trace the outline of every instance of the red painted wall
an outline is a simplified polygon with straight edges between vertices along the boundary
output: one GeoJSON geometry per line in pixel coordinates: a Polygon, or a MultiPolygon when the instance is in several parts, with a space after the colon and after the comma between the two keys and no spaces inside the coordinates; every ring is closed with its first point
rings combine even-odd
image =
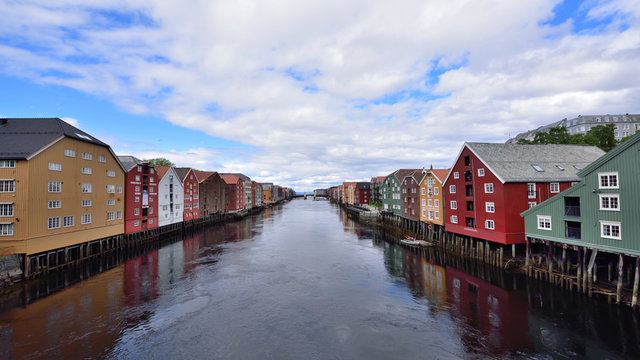
{"type": "Polygon", "coordinates": [[[199,210],[198,206],[193,207],[194,204],[199,204],[199,182],[197,178],[192,169],[190,169],[183,183],[185,196],[184,201],[183,217],[184,221],[196,219],[200,218],[199,210]],[[189,208],[186,208],[188,204],[189,208]]]}
{"type": "Polygon", "coordinates": [[[158,176],[153,166],[145,165],[138,165],[125,174],[125,210],[124,214],[125,224],[125,234],[127,234],[154,228],[158,226],[158,191],[157,186],[158,180],[158,176]],[[143,191],[146,186],[148,197],[148,206],[143,206],[144,195],[143,191]],[[139,209],[138,215],[135,215],[135,208],[139,209]],[[147,210],[147,215],[143,217],[145,207],[147,210]],[[139,199],[138,203],[135,201],[137,196],[139,199]],[[139,176],[139,180],[136,180],[136,176],[139,176]],[[136,191],[136,186],[140,188],[136,191]]]}

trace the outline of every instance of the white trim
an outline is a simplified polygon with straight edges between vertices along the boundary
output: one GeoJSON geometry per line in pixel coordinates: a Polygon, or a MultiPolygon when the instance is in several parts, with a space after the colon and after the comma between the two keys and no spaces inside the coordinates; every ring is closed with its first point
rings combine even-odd
{"type": "Polygon", "coordinates": [[[31,160],[31,159],[39,154],[52,146],[61,140],[65,137],[65,135],[61,135],[61,136],[46,145],[42,148],[26,158],[26,160],[31,160]]]}
{"type": "MultiPolygon", "coordinates": [[[[601,237],[604,238],[608,239],[621,240],[621,222],[607,221],[600,220],[601,237]],[[617,226],[618,228],[618,235],[617,237],[612,235],[604,235],[604,232],[605,226],[617,226]]],[[[613,230],[612,228],[609,230],[613,230]]]]}
{"type": "Polygon", "coordinates": [[[560,191],[560,186],[559,182],[553,182],[551,183],[550,184],[550,193],[559,193],[560,191]],[[555,192],[553,189],[554,184],[556,187],[557,185],[557,189],[555,192]]]}
{"type": "MultiPolygon", "coordinates": [[[[469,145],[469,143],[465,142],[457,156],[453,166],[455,166],[460,158],[461,155],[464,150],[465,147],[468,148],[485,167],[487,169],[503,184],[505,183],[504,179],[489,166],[485,163],[482,159],[469,145]]],[[[449,174],[447,177],[444,182],[445,183],[446,183],[451,173],[451,170],[449,174]]]]}
{"type": "Polygon", "coordinates": [[[551,231],[552,229],[552,220],[551,216],[541,215],[537,215],[537,229],[551,231]],[[549,228],[543,227],[540,226],[540,220],[548,220],[549,226],[549,228]]]}
{"type": "Polygon", "coordinates": [[[620,211],[620,199],[619,194],[599,194],[599,210],[606,211],[620,211]],[[612,207],[607,208],[603,208],[602,205],[602,200],[604,197],[611,198],[616,198],[617,200],[617,208],[610,208],[612,207]]]}
{"type": "Polygon", "coordinates": [[[617,172],[604,172],[602,173],[597,173],[598,179],[598,189],[619,189],[620,184],[620,180],[619,173],[617,172]],[[615,174],[616,178],[616,186],[612,186],[602,187],[601,182],[601,177],[604,176],[610,176],[615,174]]]}

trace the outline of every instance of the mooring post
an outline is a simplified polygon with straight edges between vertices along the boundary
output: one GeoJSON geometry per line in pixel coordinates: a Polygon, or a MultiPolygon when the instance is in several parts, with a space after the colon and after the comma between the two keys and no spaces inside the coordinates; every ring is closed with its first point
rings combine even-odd
{"type": "Polygon", "coordinates": [[[638,289],[640,278],[640,257],[636,257],[636,263],[634,281],[632,297],[632,307],[636,308],[637,304],[637,297],[638,289]]]}
{"type": "Polygon", "coordinates": [[[623,254],[619,254],[618,271],[617,291],[616,292],[616,303],[619,304],[621,300],[622,290],[623,275],[624,265],[623,254]]]}

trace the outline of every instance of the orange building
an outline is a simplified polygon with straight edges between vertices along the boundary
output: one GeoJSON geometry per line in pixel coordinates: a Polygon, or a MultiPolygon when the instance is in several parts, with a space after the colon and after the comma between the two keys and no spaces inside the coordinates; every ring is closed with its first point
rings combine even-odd
{"type": "Polygon", "coordinates": [[[58,118],[22,119],[6,119],[0,119],[0,255],[21,254],[35,254],[124,233],[124,195],[123,190],[125,171],[122,165],[109,146],[88,134],[58,118]]]}
{"type": "Polygon", "coordinates": [[[425,176],[420,184],[420,221],[431,223],[439,225],[444,225],[444,198],[442,184],[449,172],[449,169],[432,169],[425,170],[425,176]]]}

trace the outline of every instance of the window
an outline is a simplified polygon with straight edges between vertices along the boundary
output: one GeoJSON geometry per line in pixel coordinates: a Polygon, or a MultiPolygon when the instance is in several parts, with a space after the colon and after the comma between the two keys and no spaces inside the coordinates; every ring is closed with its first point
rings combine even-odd
{"type": "Polygon", "coordinates": [[[139,226],[139,220],[135,220],[134,222],[134,226],[137,226],[135,227],[139,226]]]}
{"type": "Polygon", "coordinates": [[[69,149],[65,149],[64,151],[64,155],[68,157],[75,157],[76,155],[76,154],[75,150],[69,149]]]}
{"type": "Polygon", "coordinates": [[[134,202],[140,202],[140,197],[139,196],[135,196],[134,198],[134,202]]]}
{"type": "Polygon", "coordinates": [[[465,156],[464,159],[465,166],[470,166],[470,158],[469,156],[465,156]]]}
{"type": "Polygon", "coordinates": [[[92,205],[92,200],[81,200],[81,206],[84,207],[91,207],[92,205]]]}
{"type": "Polygon", "coordinates": [[[111,221],[115,220],[115,212],[107,212],[107,221],[111,221]]]}
{"type": "Polygon", "coordinates": [[[426,199],[422,199],[422,205],[423,207],[426,206],[426,199]]]}
{"type": "MultiPolygon", "coordinates": [[[[194,208],[198,208],[199,204],[196,202],[193,203],[193,208],[196,209],[194,208]]],[[[398,207],[399,209],[399,206],[398,207]]]]}
{"type": "Polygon", "coordinates": [[[459,171],[458,173],[457,171],[453,173],[453,175],[454,179],[458,179],[459,177],[459,171]]]}
{"type": "Polygon", "coordinates": [[[426,188],[422,187],[424,188],[421,188],[421,195],[426,195],[426,188]]]}
{"type": "Polygon", "coordinates": [[[134,215],[139,215],[140,213],[139,208],[134,208],[134,215]]]}
{"type": "Polygon", "coordinates": [[[438,187],[434,187],[433,190],[434,195],[439,195],[439,189],[438,187]]]}
{"type": "Polygon", "coordinates": [[[14,204],[12,203],[0,203],[0,217],[10,217],[14,216],[14,204]]]}
{"type": "Polygon", "coordinates": [[[70,227],[74,226],[74,216],[64,216],[63,219],[63,227],[70,227]]]}
{"type": "Polygon", "coordinates": [[[152,210],[155,208],[151,207],[149,209],[149,214],[153,214],[154,211],[152,210]]]}
{"type": "Polygon", "coordinates": [[[153,224],[153,219],[149,219],[149,224],[153,224]]]}
{"type": "Polygon", "coordinates": [[[48,220],[48,229],[53,229],[60,228],[60,217],[49,217],[48,220]]]}
{"type": "Polygon", "coordinates": [[[428,218],[429,220],[433,220],[433,212],[434,211],[430,210],[428,212],[428,218]]]}
{"type": "Polygon", "coordinates": [[[456,186],[454,185],[450,185],[450,194],[455,194],[456,192],[456,186]]]}
{"type": "Polygon", "coordinates": [[[61,201],[59,200],[54,200],[52,201],[48,201],[48,209],[56,209],[61,208],[61,201]]]}
{"type": "Polygon", "coordinates": [[[538,172],[544,172],[544,169],[542,168],[538,165],[532,164],[531,166],[538,172]]]}
{"type": "Polygon", "coordinates": [[[107,193],[115,193],[116,189],[115,185],[109,185],[108,183],[107,188],[107,193]]]}
{"type": "Polygon", "coordinates": [[[14,192],[15,190],[15,180],[0,180],[0,193],[7,193],[14,192]]]}
{"type": "Polygon", "coordinates": [[[601,194],[600,196],[599,194],[600,200],[600,210],[618,211],[620,210],[619,203],[619,195],[617,194],[601,194]]]}
{"type": "Polygon", "coordinates": [[[106,157],[102,155],[99,155],[98,158],[98,162],[105,163],[106,163],[106,157]]]}
{"type": "Polygon", "coordinates": [[[434,205],[435,207],[439,207],[439,200],[437,199],[434,200],[434,205]]]}
{"type": "Polygon", "coordinates": [[[81,186],[81,192],[84,193],[92,193],[92,184],[90,183],[82,183],[81,186]]]}
{"type": "Polygon", "coordinates": [[[107,206],[114,206],[115,204],[115,199],[107,199],[107,206]]]}
{"type": "Polygon", "coordinates": [[[0,160],[0,168],[15,168],[15,164],[16,164],[15,160],[0,160]]]}
{"type": "Polygon", "coordinates": [[[479,168],[478,171],[478,175],[479,177],[483,177],[485,174],[484,168],[479,168]]]}
{"type": "Polygon", "coordinates": [[[494,230],[495,228],[494,220],[485,220],[485,228],[487,229],[494,230]]]}
{"type": "Polygon", "coordinates": [[[117,211],[117,219],[122,219],[122,211],[117,211]]]}
{"type": "Polygon", "coordinates": [[[536,202],[528,202],[528,208],[531,208],[536,205],[536,202]]]}
{"type": "Polygon", "coordinates": [[[85,153],[83,152],[81,156],[83,158],[81,159],[88,160],[92,160],[92,154],[90,153],[85,153]]]}
{"type": "Polygon", "coordinates": [[[0,223],[0,236],[12,236],[14,231],[13,230],[13,223],[0,223]]]}
{"type": "Polygon", "coordinates": [[[122,189],[123,190],[121,185],[118,185],[117,187],[117,191],[118,193],[122,193],[122,189]]]}
{"type": "Polygon", "coordinates": [[[92,174],[92,168],[88,167],[82,167],[81,169],[81,173],[84,174],[92,174]]]}
{"type": "Polygon", "coordinates": [[[53,162],[49,162],[48,165],[48,169],[52,171],[62,171],[62,164],[53,162]]]}
{"type": "Polygon", "coordinates": [[[559,193],[559,183],[550,183],[550,192],[553,193],[559,193]]]}
{"type": "Polygon", "coordinates": [[[609,188],[611,189],[615,189],[619,188],[618,181],[618,173],[616,172],[610,172],[608,173],[598,173],[599,179],[599,188],[601,189],[605,189],[609,188]]]}
{"type": "Polygon", "coordinates": [[[537,218],[538,225],[538,229],[547,230],[551,230],[551,216],[546,216],[538,215],[537,218]]]}
{"type": "Polygon", "coordinates": [[[116,172],[112,170],[108,170],[107,172],[107,176],[110,177],[114,177],[116,176],[116,172]]]}
{"type": "Polygon", "coordinates": [[[534,183],[528,183],[527,186],[527,197],[531,199],[535,199],[536,197],[536,184],[534,183]]]}
{"type": "Polygon", "coordinates": [[[435,219],[439,219],[439,211],[435,211],[435,219]]]}
{"type": "Polygon", "coordinates": [[[140,172],[142,172],[142,166],[138,165],[137,167],[137,171],[140,172]]]}
{"type": "Polygon", "coordinates": [[[140,176],[138,175],[135,176],[135,181],[140,181],[140,176]]]}
{"type": "Polygon", "coordinates": [[[432,203],[432,199],[428,199],[428,206],[433,206],[432,203]]]}
{"type": "Polygon", "coordinates": [[[91,224],[92,220],[92,214],[90,213],[85,213],[87,214],[82,214],[81,220],[81,224],[91,224]]]}
{"type": "Polygon", "coordinates": [[[138,193],[140,192],[140,186],[135,186],[135,192],[138,193]]]}
{"type": "Polygon", "coordinates": [[[601,235],[603,238],[607,238],[621,240],[621,222],[600,221],[601,225],[601,235]]]}
{"type": "Polygon", "coordinates": [[[152,185],[150,188],[150,192],[154,192],[154,188],[152,185]]]}
{"type": "Polygon", "coordinates": [[[485,209],[487,213],[495,213],[495,207],[494,202],[486,202],[485,205],[485,209]]]}
{"type": "Polygon", "coordinates": [[[452,215],[450,218],[451,223],[457,224],[458,222],[458,217],[456,215],[452,215]]]}
{"type": "Polygon", "coordinates": [[[494,191],[493,183],[485,183],[484,185],[485,193],[493,193],[494,191]]]}
{"type": "Polygon", "coordinates": [[[60,181],[49,181],[48,184],[48,192],[51,193],[60,193],[61,191],[62,182],[60,181]]]}
{"type": "Polygon", "coordinates": [[[450,201],[450,209],[455,210],[457,209],[457,201],[450,201]]]}

